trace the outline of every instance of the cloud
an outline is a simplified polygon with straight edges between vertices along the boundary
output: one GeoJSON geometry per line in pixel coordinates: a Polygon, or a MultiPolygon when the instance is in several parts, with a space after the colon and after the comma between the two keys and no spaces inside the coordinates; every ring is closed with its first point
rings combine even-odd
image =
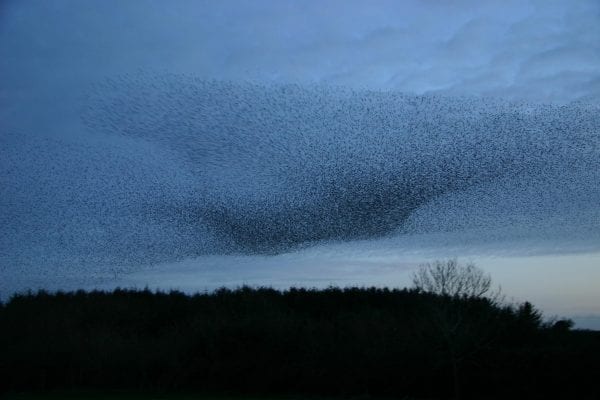
{"type": "Polygon", "coordinates": [[[95,81],[99,77],[138,69],[165,70],[192,73],[203,78],[306,83],[322,82],[330,84],[421,93],[437,92],[520,98],[541,102],[567,102],[582,98],[598,102],[596,81],[600,76],[598,56],[600,52],[600,5],[595,1],[526,1],[492,2],[464,1],[448,3],[407,1],[402,2],[292,1],[229,1],[217,2],[175,1],[167,3],[151,0],[132,2],[108,1],[86,2],[64,0],[55,2],[8,2],[3,7],[0,35],[0,72],[9,80],[3,84],[6,90],[64,89],[76,92],[83,82],[95,81]],[[543,90],[538,82],[539,77],[549,79],[553,90],[543,90]],[[578,73],[579,79],[560,79],[578,73]]]}

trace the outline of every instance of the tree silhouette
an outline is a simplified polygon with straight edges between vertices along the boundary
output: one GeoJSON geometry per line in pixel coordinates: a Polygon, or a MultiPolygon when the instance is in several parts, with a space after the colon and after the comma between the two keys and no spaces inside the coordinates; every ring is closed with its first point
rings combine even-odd
{"type": "Polygon", "coordinates": [[[451,296],[482,297],[489,293],[491,289],[491,276],[471,263],[464,265],[459,264],[455,258],[444,261],[437,260],[432,263],[422,264],[412,277],[413,284],[415,288],[421,291],[437,294],[444,296],[451,296]]]}
{"type": "Polygon", "coordinates": [[[441,339],[441,346],[448,359],[452,372],[452,379],[455,399],[460,399],[461,395],[460,372],[460,367],[463,362],[487,346],[493,339],[495,335],[494,323],[496,318],[492,313],[482,313],[480,318],[467,317],[465,308],[460,306],[452,300],[466,299],[479,300],[486,305],[497,305],[500,294],[499,290],[491,294],[492,281],[491,276],[471,263],[465,265],[459,264],[455,258],[443,261],[437,260],[431,263],[421,265],[412,277],[414,288],[422,292],[453,298],[448,301],[436,302],[431,303],[429,310],[431,329],[435,336],[441,339]]]}

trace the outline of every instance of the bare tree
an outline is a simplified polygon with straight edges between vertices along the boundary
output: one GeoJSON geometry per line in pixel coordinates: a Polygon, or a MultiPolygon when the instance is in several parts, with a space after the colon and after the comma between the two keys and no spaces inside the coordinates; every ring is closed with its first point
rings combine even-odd
{"type": "Polygon", "coordinates": [[[491,276],[471,263],[463,265],[458,263],[457,259],[452,259],[444,261],[435,261],[432,263],[422,264],[419,268],[412,276],[413,287],[426,292],[443,295],[463,297],[486,297],[486,295],[492,295],[491,290],[491,276]]]}
{"type": "MultiPolygon", "coordinates": [[[[487,346],[494,338],[494,322],[493,317],[486,314],[475,320],[464,315],[464,309],[452,302],[433,303],[430,311],[431,331],[440,337],[451,367],[454,390],[454,398],[458,400],[461,396],[460,368],[463,362],[471,356],[487,346]]],[[[492,283],[491,276],[471,263],[459,264],[455,258],[443,261],[435,261],[431,263],[422,264],[412,276],[413,286],[420,291],[456,298],[485,299],[494,305],[502,301],[500,289],[492,291],[492,283]]]]}

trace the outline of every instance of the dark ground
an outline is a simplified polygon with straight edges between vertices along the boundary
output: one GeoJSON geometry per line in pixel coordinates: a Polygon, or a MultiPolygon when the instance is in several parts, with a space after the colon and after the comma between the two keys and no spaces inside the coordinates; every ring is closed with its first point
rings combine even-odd
{"type": "Polygon", "coordinates": [[[563,398],[600,399],[600,332],[572,330],[568,321],[544,322],[540,313],[529,303],[507,306],[482,298],[445,297],[408,290],[364,288],[313,290],[297,289],[281,292],[271,289],[243,288],[189,296],[178,292],[164,293],[122,290],[111,292],[40,293],[15,296],[0,308],[0,389],[9,399],[50,398],[136,399],[140,398],[191,399],[194,392],[202,399],[227,396],[238,398],[323,398],[486,399],[526,398],[531,399],[563,398]]]}

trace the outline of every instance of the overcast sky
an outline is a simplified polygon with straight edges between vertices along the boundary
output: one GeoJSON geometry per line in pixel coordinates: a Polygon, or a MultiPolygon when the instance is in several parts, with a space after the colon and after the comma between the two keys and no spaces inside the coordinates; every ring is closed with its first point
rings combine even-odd
{"type": "Polygon", "coordinates": [[[286,0],[268,1],[100,0],[4,0],[0,6],[0,97],[3,118],[13,114],[50,112],[43,102],[70,107],[85,84],[111,75],[139,70],[187,72],[205,78],[278,82],[313,82],[419,93],[438,92],[520,98],[538,102],[566,102],[581,98],[597,102],[600,98],[600,3],[596,0],[507,0],[497,1],[459,0],[450,2],[432,1],[296,1],[286,0]]]}

